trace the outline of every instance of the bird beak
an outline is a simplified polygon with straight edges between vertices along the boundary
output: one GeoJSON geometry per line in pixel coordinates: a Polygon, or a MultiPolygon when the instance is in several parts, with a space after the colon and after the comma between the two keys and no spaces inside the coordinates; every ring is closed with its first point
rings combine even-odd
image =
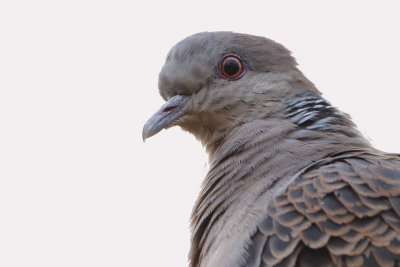
{"type": "Polygon", "coordinates": [[[168,100],[144,125],[142,133],[143,141],[159,132],[163,129],[167,127],[176,120],[184,115],[183,108],[191,96],[177,95],[168,100]]]}

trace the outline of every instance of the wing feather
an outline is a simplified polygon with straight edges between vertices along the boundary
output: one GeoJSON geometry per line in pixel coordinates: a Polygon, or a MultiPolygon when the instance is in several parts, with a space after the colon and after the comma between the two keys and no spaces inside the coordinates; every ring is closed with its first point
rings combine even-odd
{"type": "Polygon", "coordinates": [[[248,266],[317,266],[307,258],[315,256],[315,262],[323,262],[327,266],[399,266],[400,262],[400,156],[388,154],[365,152],[348,152],[329,157],[302,170],[283,191],[276,195],[268,205],[266,216],[252,237],[252,243],[249,248],[248,266]]]}

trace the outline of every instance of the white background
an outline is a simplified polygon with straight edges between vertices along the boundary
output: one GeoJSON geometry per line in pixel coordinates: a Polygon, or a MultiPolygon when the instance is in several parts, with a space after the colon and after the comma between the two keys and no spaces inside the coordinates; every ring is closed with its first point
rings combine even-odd
{"type": "Polygon", "coordinates": [[[334,105],[351,114],[361,129],[379,149],[400,153],[399,133],[400,49],[399,28],[400,24],[399,7],[395,1],[229,1],[162,2],[126,1],[5,1],[0,2],[0,266],[187,266],[190,212],[207,169],[207,156],[195,138],[177,128],[161,132],[144,144],[141,139],[141,126],[163,102],[157,88],[158,73],[171,46],[186,36],[201,31],[230,30],[265,36],[282,43],[292,51],[304,72],[334,105]]]}

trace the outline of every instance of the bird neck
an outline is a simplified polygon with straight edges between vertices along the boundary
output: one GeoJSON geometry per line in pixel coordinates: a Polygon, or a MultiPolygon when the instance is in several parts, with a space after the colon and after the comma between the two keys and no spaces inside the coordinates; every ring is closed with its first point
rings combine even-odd
{"type": "MultiPolygon", "coordinates": [[[[221,224],[234,215],[227,209],[234,203],[240,203],[234,206],[238,209],[243,208],[248,214],[252,214],[251,209],[252,205],[250,196],[245,202],[240,196],[248,192],[255,196],[259,196],[273,193],[300,169],[333,153],[370,147],[369,143],[361,136],[349,118],[344,114],[333,108],[321,98],[305,98],[294,101],[290,101],[285,104],[286,113],[282,116],[271,116],[254,120],[236,127],[228,133],[207,146],[210,158],[210,169],[203,183],[202,189],[192,214],[193,242],[191,253],[192,262],[197,262],[204,249],[211,249],[215,242],[206,238],[216,229],[221,229],[221,224]]],[[[235,218],[245,224],[250,222],[245,221],[250,218],[235,218]]]]}
{"type": "Polygon", "coordinates": [[[347,114],[342,112],[333,106],[325,99],[318,95],[307,93],[303,93],[297,95],[285,103],[285,117],[297,125],[299,129],[304,129],[314,131],[318,131],[326,133],[333,132],[339,132],[346,136],[352,137],[360,135],[355,125],[347,114]]]}

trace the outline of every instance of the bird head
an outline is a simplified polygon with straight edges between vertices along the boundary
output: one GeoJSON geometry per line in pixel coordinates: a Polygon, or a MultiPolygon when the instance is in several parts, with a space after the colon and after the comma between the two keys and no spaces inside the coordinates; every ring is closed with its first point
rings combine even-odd
{"type": "Polygon", "coordinates": [[[205,32],[190,36],[175,45],[168,54],[164,65],[159,75],[159,92],[166,102],[145,124],[143,130],[143,140],[154,135],[163,129],[177,125],[195,135],[206,146],[221,139],[236,127],[258,119],[284,116],[284,102],[303,90],[319,94],[312,83],[303,76],[296,66],[296,61],[285,47],[267,38],[230,32],[205,32]]]}

